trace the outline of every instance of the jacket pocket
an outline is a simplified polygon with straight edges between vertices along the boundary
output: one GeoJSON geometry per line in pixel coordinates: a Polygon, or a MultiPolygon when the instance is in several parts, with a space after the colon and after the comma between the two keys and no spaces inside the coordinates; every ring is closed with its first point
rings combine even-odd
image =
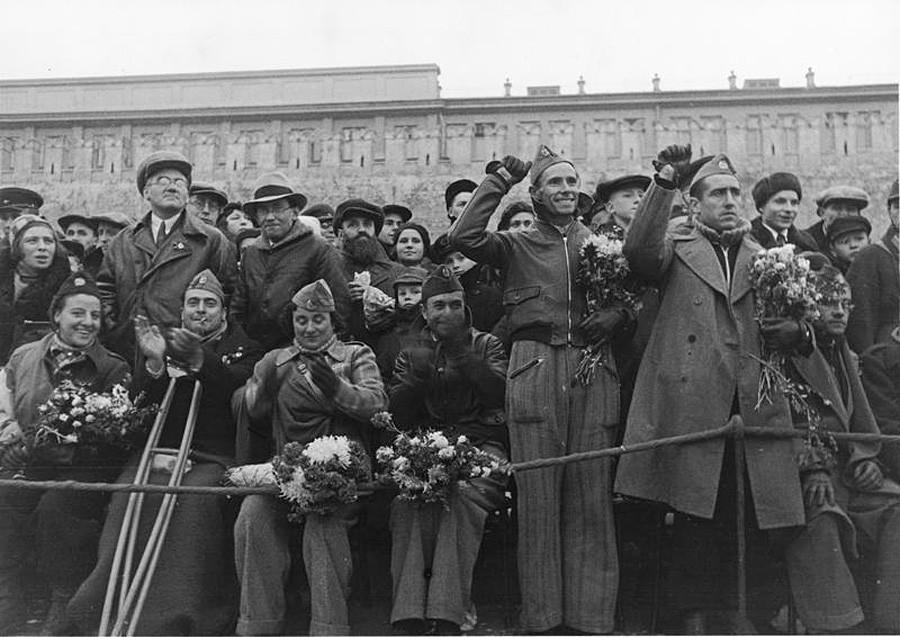
{"type": "Polygon", "coordinates": [[[508,375],[507,392],[507,409],[510,426],[543,422],[549,419],[551,400],[550,394],[551,388],[551,380],[548,367],[544,358],[534,358],[518,366],[508,375]]]}
{"type": "Polygon", "coordinates": [[[504,306],[512,306],[519,305],[529,300],[540,296],[541,288],[540,286],[529,286],[526,287],[511,289],[504,292],[503,301],[504,306]]]}

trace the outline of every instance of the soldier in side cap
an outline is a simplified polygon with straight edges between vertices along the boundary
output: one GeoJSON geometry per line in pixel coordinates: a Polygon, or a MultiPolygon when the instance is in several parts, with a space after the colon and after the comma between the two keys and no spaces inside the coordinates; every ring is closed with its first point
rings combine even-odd
{"type": "Polygon", "coordinates": [[[199,272],[209,268],[222,283],[227,295],[234,289],[237,270],[236,248],[215,228],[200,222],[186,211],[192,171],[191,163],[182,154],[172,151],[159,151],[150,154],[140,162],[136,172],[137,187],[149,211],[136,225],[117,234],[110,244],[96,279],[104,296],[104,312],[108,328],[107,342],[111,348],[132,361],[136,354],[132,321],[138,315],[146,316],[150,322],[167,328],[179,326],[181,319],[181,297],[191,279],[199,272]]]}
{"type": "MultiPolygon", "coordinates": [[[[898,312],[900,305],[900,231],[900,197],[897,179],[891,186],[887,200],[889,225],[881,239],[860,251],[847,272],[847,279],[852,291],[854,306],[849,318],[847,338],[853,350],[861,354],[877,343],[891,343],[894,330],[900,323],[898,312]]],[[[900,460],[900,451],[896,457],[900,460]]]]}
{"type": "Polygon", "coordinates": [[[14,219],[23,214],[40,214],[39,210],[44,202],[42,197],[36,192],[26,188],[16,187],[0,187],[0,241],[9,240],[9,225],[14,219]]]}
{"type": "MultiPolygon", "coordinates": [[[[413,341],[398,355],[389,391],[391,411],[396,425],[401,429],[440,428],[450,441],[462,436],[504,465],[508,458],[504,405],[508,359],[499,338],[471,328],[462,285],[447,266],[439,266],[428,277],[422,287],[422,315],[425,321],[417,340],[413,341]]],[[[413,634],[428,634],[433,623],[436,634],[457,634],[471,605],[472,576],[487,517],[503,504],[507,480],[505,472],[475,479],[469,486],[454,491],[446,508],[440,504],[421,505],[396,498],[392,505],[391,528],[392,533],[391,572],[394,593],[391,622],[413,634]],[[428,569],[432,576],[422,577],[428,569]]]]}
{"type": "Polygon", "coordinates": [[[794,223],[802,196],[802,187],[796,175],[785,172],[776,172],[762,178],[753,186],[752,196],[759,215],[751,221],[751,235],[766,249],[790,243],[796,246],[796,252],[809,251],[818,251],[818,245],[814,238],[806,232],[797,228],[794,223]]]}
{"type": "Polygon", "coordinates": [[[450,183],[445,190],[444,196],[448,219],[450,224],[454,222],[465,208],[471,198],[473,193],[478,186],[474,181],[467,179],[459,179],[450,183]]]}
{"type": "Polygon", "coordinates": [[[217,226],[218,219],[223,210],[228,203],[228,198],[225,192],[209,184],[195,182],[190,185],[188,202],[186,207],[187,211],[202,222],[213,226],[217,226]]]}
{"type": "MultiPolygon", "coordinates": [[[[195,379],[202,387],[193,439],[190,471],[184,474],[183,485],[212,487],[221,483],[225,467],[234,464],[236,427],[230,406],[230,396],[247,381],[264,352],[258,344],[247,337],[240,325],[228,321],[224,288],[211,270],[205,269],[192,278],[183,294],[180,326],[165,331],[140,316],[135,321],[136,340],[146,363],[135,371],[135,391],[144,391],[151,402],[161,402],[171,380],[175,378],[175,392],[158,445],[175,449],[180,443],[190,407],[195,379]]],[[[234,602],[238,595],[231,537],[234,517],[223,497],[180,494],[160,557],[160,567],[156,572],[136,630],[143,635],[181,634],[186,626],[201,634],[225,634],[232,631],[234,602]]],[[[129,501],[125,493],[112,496],[95,565],[67,606],[64,615],[53,624],[52,634],[87,634],[96,632],[116,549],[116,542],[129,501]]],[[[145,500],[139,537],[147,537],[161,501],[145,500]]],[[[151,471],[151,484],[167,484],[171,475],[165,471],[151,471]]],[[[135,464],[119,474],[117,483],[133,483],[135,464]]]]}
{"type": "MultiPolygon", "coordinates": [[[[292,345],[271,351],[257,364],[243,394],[243,407],[251,419],[252,435],[272,441],[261,449],[258,457],[243,455],[237,460],[266,462],[290,441],[304,445],[324,435],[344,435],[366,448],[372,416],[387,407],[387,398],[373,351],[362,343],[338,341],[334,326],[334,314],[337,306],[328,284],[320,279],[303,287],[292,299],[294,336],[292,345]]],[[[285,605],[285,585],[291,564],[288,532],[293,523],[288,520],[282,501],[275,495],[249,495],[243,500],[234,531],[236,565],[241,586],[240,614],[235,632],[240,635],[280,634],[283,628],[285,605]]],[[[353,504],[326,515],[306,515],[303,527],[303,561],[310,584],[311,600],[310,635],[350,635],[347,601],[353,562],[347,535],[348,522],[358,511],[353,504]]]]}
{"type": "Polygon", "coordinates": [[[819,246],[820,251],[831,257],[826,234],[829,225],[837,218],[851,216],[859,216],[869,203],[869,196],[863,189],[848,185],[840,185],[830,187],[822,191],[816,199],[817,211],[820,221],[807,228],[806,232],[810,234],[819,246]]]}
{"type": "MultiPolygon", "coordinates": [[[[507,387],[507,413],[513,461],[523,461],[609,447],[618,421],[619,388],[609,342],[627,319],[616,307],[588,315],[584,291],[574,283],[581,245],[592,233],[576,220],[581,179],[572,161],[541,145],[532,164],[509,155],[496,162],[449,233],[450,246],[475,262],[503,269],[506,275],[503,296],[512,342],[507,387]],[[512,186],[530,176],[530,193],[537,220],[527,233],[487,232],[488,221],[512,186]],[[588,387],[572,379],[586,344],[597,343],[604,349],[604,366],[588,387]]],[[[593,633],[607,633],[613,630],[618,576],[609,461],[569,465],[553,471],[525,472],[517,476],[519,504],[519,575],[522,598],[521,629],[530,632],[541,632],[560,627],[593,633]]]]}
{"type": "Polygon", "coordinates": [[[308,200],[293,188],[283,173],[270,173],[260,177],[255,185],[253,199],[243,204],[244,211],[258,219],[262,235],[243,251],[238,285],[231,306],[230,319],[243,325],[249,336],[262,344],[266,351],[287,345],[291,340],[293,333],[290,320],[290,302],[295,293],[309,283],[321,278],[327,281],[335,296],[341,331],[346,327],[350,312],[349,292],[341,271],[339,256],[327,242],[313,231],[314,218],[298,216],[308,200]]]}
{"type": "MultiPolygon", "coordinates": [[[[623,248],[631,268],[639,275],[661,283],[659,311],[638,373],[623,444],[627,445],[720,427],[738,414],[748,426],[782,429],[791,428],[791,409],[785,396],[776,392],[766,409],[757,409],[761,340],[777,351],[808,353],[812,348],[811,326],[783,319],[756,319],[756,299],[750,281],[750,266],[761,246],[749,235],[750,225],[739,213],[741,187],[729,158],[717,154],[697,171],[689,188],[694,225],[686,232],[669,232],[669,216],[680,175],[690,167],[690,147],[670,146],[661,152],[655,164],[657,172],[633,220],[623,248]]],[[[746,455],[746,472],[749,477],[747,529],[735,530],[735,454],[732,441],[719,438],[682,447],[669,447],[621,456],[617,470],[616,491],[632,497],[661,502],[675,509],[675,546],[671,576],[671,604],[682,613],[686,631],[703,630],[706,618],[702,609],[729,607],[734,599],[727,596],[733,579],[727,567],[736,559],[728,550],[735,533],[747,531],[750,549],[766,544],[757,529],[778,529],[804,524],[802,492],[791,440],[756,439],[746,455]]],[[[750,560],[751,575],[758,564],[750,560]]],[[[760,620],[769,619],[760,608],[760,620]]]]}

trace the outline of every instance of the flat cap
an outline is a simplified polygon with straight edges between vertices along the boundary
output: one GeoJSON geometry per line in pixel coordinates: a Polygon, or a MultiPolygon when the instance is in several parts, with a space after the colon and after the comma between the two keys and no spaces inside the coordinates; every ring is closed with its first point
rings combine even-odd
{"type": "Polygon", "coordinates": [[[131,224],[131,219],[125,214],[117,212],[109,212],[92,217],[97,221],[98,226],[100,222],[122,228],[126,227],[131,224]]]}
{"type": "Polygon", "coordinates": [[[169,169],[174,169],[183,174],[189,185],[191,184],[192,166],[185,156],[175,151],[155,151],[143,159],[138,167],[136,174],[136,179],[138,190],[142,195],[147,181],[154,174],[162,170],[169,169]]]}
{"type": "Polygon", "coordinates": [[[855,232],[862,231],[869,235],[872,229],[871,223],[865,217],[854,215],[844,217],[840,217],[833,220],[826,231],[826,240],[830,243],[844,235],[855,232]]]}
{"type": "Polygon", "coordinates": [[[413,214],[411,210],[407,207],[399,204],[387,204],[382,207],[383,213],[386,216],[390,214],[396,214],[400,216],[403,223],[407,222],[412,218],[413,214]]]}
{"type": "Polygon", "coordinates": [[[384,215],[381,207],[360,198],[353,198],[344,201],[339,204],[336,209],[333,221],[333,229],[335,233],[340,229],[345,217],[352,215],[360,215],[372,219],[374,223],[376,236],[380,233],[383,226],[384,219],[384,215]]]}
{"type": "Polygon", "coordinates": [[[219,202],[220,207],[224,208],[228,203],[228,198],[225,192],[210,184],[195,182],[190,186],[189,193],[190,196],[200,195],[212,198],[219,202]]]}
{"type": "Polygon", "coordinates": [[[869,205],[869,198],[867,193],[862,189],[854,186],[846,185],[838,185],[827,188],[820,193],[816,200],[817,206],[821,208],[834,201],[846,201],[857,205],[860,210],[869,205]]]}
{"type": "Polygon", "coordinates": [[[429,274],[425,269],[417,266],[407,267],[400,271],[393,284],[394,290],[400,285],[422,285],[429,274]]]}

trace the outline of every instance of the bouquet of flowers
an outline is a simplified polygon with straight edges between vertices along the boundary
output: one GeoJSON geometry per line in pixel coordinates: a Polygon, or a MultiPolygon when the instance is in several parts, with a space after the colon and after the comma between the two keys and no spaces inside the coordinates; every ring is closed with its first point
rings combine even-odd
{"type": "MultiPolygon", "coordinates": [[[[755,312],[757,320],[768,318],[786,318],[811,321],[818,317],[818,303],[823,297],[823,290],[807,259],[794,254],[794,244],[759,251],[752,265],[750,275],[756,298],[755,312]]],[[[758,391],[757,410],[766,402],[771,403],[773,391],[780,391],[787,399],[793,412],[808,423],[805,447],[799,459],[800,468],[816,466],[833,467],[836,444],[832,436],[821,430],[819,414],[809,401],[810,387],[786,376],[787,355],[762,344],[762,358],[756,359],[761,364],[758,391]]]]}
{"type": "MultiPolygon", "coordinates": [[[[630,271],[629,265],[622,251],[624,241],[618,235],[602,233],[590,236],[580,248],[576,282],[586,293],[587,309],[589,315],[599,310],[620,307],[633,312],[639,311],[641,306],[640,298],[642,287],[630,271]]],[[[584,350],[574,378],[586,386],[592,382],[597,366],[602,363],[602,346],[604,341],[588,345],[584,350]]]]}
{"type": "Polygon", "coordinates": [[[128,452],[140,446],[151,419],[157,411],[157,405],[141,406],[143,394],[133,403],[123,385],[116,385],[107,393],[92,392],[86,387],[66,379],[56,387],[48,400],[38,407],[39,418],[34,425],[26,429],[22,435],[4,443],[0,449],[0,470],[22,476],[28,465],[34,462],[59,461],[64,458],[69,461],[78,456],[122,457],[128,452]]]}
{"type": "Polygon", "coordinates": [[[293,442],[287,443],[281,453],[272,460],[272,470],[275,482],[280,490],[280,496],[290,503],[291,510],[287,519],[300,523],[305,515],[311,514],[328,515],[344,504],[355,502],[358,498],[358,483],[367,480],[366,457],[361,445],[343,436],[322,436],[305,445],[293,442]]]}
{"type": "MultiPolygon", "coordinates": [[[[817,303],[820,297],[814,285],[814,277],[807,259],[794,255],[794,244],[785,244],[784,246],[758,251],[750,270],[751,284],[755,292],[755,312],[757,320],[768,318],[787,318],[799,321],[815,319],[818,315],[817,303]]],[[[766,402],[771,402],[772,391],[785,388],[784,372],[786,357],[783,352],[772,350],[763,343],[762,350],[764,364],[761,368],[758,395],[757,409],[766,402]]]]}
{"type": "Polygon", "coordinates": [[[397,433],[392,446],[381,446],[376,453],[376,460],[383,471],[377,475],[379,480],[395,484],[400,489],[399,497],[406,500],[428,503],[440,503],[448,508],[453,486],[460,482],[469,482],[475,478],[509,474],[509,466],[495,457],[478,449],[464,436],[457,437],[455,441],[449,439],[439,430],[426,430],[413,435],[397,430],[389,412],[381,412],[372,418],[373,426],[390,430],[397,433]]]}

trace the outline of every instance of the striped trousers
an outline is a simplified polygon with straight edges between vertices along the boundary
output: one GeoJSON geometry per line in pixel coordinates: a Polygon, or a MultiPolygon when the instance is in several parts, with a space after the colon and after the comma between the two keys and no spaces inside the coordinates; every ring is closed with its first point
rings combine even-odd
{"type": "MultiPolygon", "coordinates": [[[[522,605],[520,629],[539,633],[560,625],[591,633],[608,633],[613,630],[618,582],[618,565],[612,505],[610,459],[603,459],[517,473],[518,505],[518,564],[522,605]]],[[[610,447],[618,424],[619,386],[612,356],[607,347],[604,369],[599,370],[590,386],[571,383],[581,355],[580,348],[549,345],[533,341],[515,341],[511,351],[507,390],[507,406],[512,462],[518,462],[610,447]]]]}

